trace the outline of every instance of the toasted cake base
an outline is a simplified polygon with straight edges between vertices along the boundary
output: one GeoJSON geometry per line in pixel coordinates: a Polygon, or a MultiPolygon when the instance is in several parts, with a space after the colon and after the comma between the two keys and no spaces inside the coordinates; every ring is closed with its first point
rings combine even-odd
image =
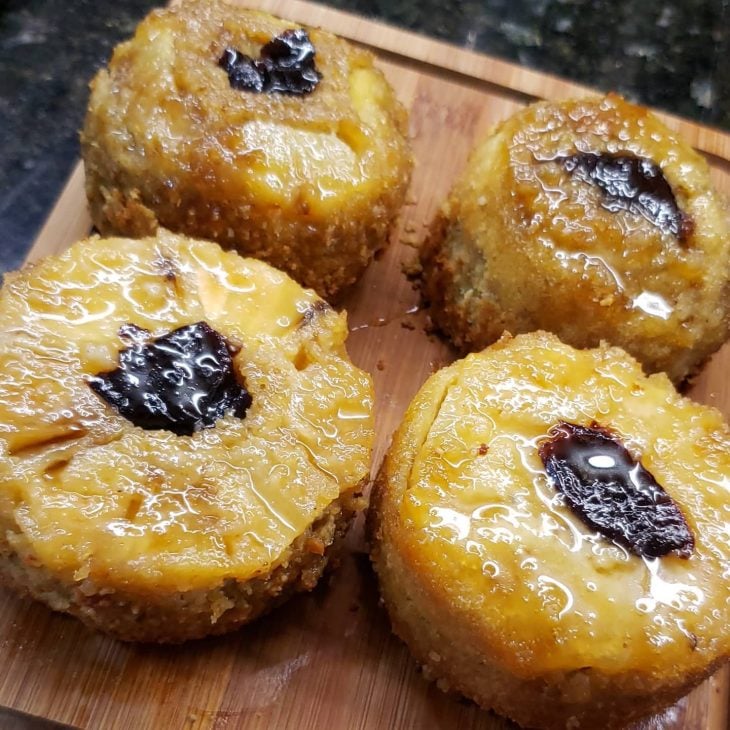
{"type": "Polygon", "coordinates": [[[53,609],[76,616],[88,626],[124,641],[160,643],[176,643],[229,632],[272,610],[296,593],[311,591],[337,555],[341,542],[355,515],[364,505],[361,493],[356,491],[334,501],[310,527],[294,541],[277,565],[266,574],[247,580],[229,579],[216,588],[168,593],[149,592],[142,594],[109,588],[90,579],[67,584],[36,563],[31,554],[17,552],[4,535],[0,536],[0,581],[20,594],[35,598],[53,609]]]}
{"type": "Polygon", "coordinates": [[[730,434],[719,413],[679,397],[663,374],[646,378],[636,362],[616,347],[577,352],[545,332],[508,338],[433,375],[414,398],[397,432],[372,492],[367,524],[373,564],[394,632],[405,641],[426,676],[444,690],[458,692],[524,726],[540,728],[618,728],[670,705],[715,671],[730,655],[727,600],[730,541],[722,529],[730,434]],[[598,421],[615,430],[682,508],[697,542],[689,559],[672,555],[650,560],[631,553],[588,527],[556,496],[537,455],[537,446],[556,421],[598,421]]]}
{"type": "MultiPolygon", "coordinates": [[[[516,722],[522,727],[548,730],[583,729],[620,730],[635,720],[662,711],[683,697],[722,666],[728,659],[718,658],[701,672],[664,678],[661,683],[632,673],[610,675],[588,668],[550,674],[530,679],[505,670],[486,656],[474,639],[473,627],[462,624],[445,603],[439,603],[413,573],[412,566],[401,559],[397,551],[378,539],[381,529],[378,517],[379,503],[375,499],[370,506],[370,527],[373,545],[372,556],[383,602],[388,614],[394,634],[404,641],[427,680],[435,682],[440,690],[465,696],[486,710],[491,710],[516,722]]],[[[382,490],[383,486],[376,486],[375,494],[382,490]]]]}

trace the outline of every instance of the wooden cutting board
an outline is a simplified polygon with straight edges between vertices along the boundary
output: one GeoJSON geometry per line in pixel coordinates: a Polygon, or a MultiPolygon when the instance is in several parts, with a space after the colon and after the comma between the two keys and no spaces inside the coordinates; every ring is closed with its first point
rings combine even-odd
{"type": "MultiPolygon", "coordinates": [[[[464,701],[446,696],[421,678],[405,647],[390,634],[357,523],[341,568],[309,595],[296,598],[270,616],[230,636],[191,643],[181,647],[128,646],[91,632],[76,621],[0,590],[0,653],[5,670],[0,675],[0,705],[87,728],[240,728],[310,730],[430,729],[495,730],[513,725],[464,701]]],[[[373,469],[380,463],[391,434],[413,394],[430,373],[453,359],[448,345],[424,333],[425,313],[418,310],[418,296],[402,272],[475,141],[488,127],[536,98],[556,98],[588,92],[574,84],[347,14],[296,0],[258,0],[246,3],[307,24],[321,26],[375,50],[381,66],[411,114],[411,132],[417,165],[408,202],[389,251],[373,264],[345,302],[352,332],[348,347],[355,362],[373,374],[376,384],[378,437],[373,469]]],[[[728,726],[728,667],[663,714],[635,726],[633,730],[725,730],[728,726]]],[[[30,253],[29,260],[63,249],[91,230],[83,189],[83,170],[77,167],[30,253]]],[[[666,122],[709,156],[717,186],[730,195],[730,135],[665,115],[666,122]]],[[[729,345],[706,368],[690,395],[730,413],[730,391],[726,374],[730,366],[729,345]]]]}

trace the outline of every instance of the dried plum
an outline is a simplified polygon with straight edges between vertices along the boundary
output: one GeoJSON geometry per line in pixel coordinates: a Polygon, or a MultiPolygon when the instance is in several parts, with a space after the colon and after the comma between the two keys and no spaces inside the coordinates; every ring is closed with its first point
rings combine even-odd
{"type": "Polygon", "coordinates": [[[603,194],[605,207],[612,211],[624,210],[642,216],[663,232],[673,234],[683,243],[692,230],[691,219],[679,209],[673,190],[664,176],[661,168],[648,158],[627,155],[581,153],[558,159],[569,174],[580,180],[597,186],[603,194]]]}
{"type": "Polygon", "coordinates": [[[165,429],[180,435],[190,435],[195,431],[215,425],[216,421],[228,412],[242,419],[252,402],[251,396],[237,378],[233,368],[232,349],[221,335],[203,321],[177,329],[152,341],[147,331],[130,324],[120,327],[120,337],[130,345],[119,352],[119,366],[112,371],[98,374],[88,381],[92,389],[132,423],[144,429],[165,429]]]}
{"type": "Polygon", "coordinates": [[[323,76],[315,67],[315,49],[305,29],[290,29],[275,37],[262,47],[259,59],[255,59],[231,47],[226,47],[218,63],[227,72],[231,88],[261,93],[266,92],[274,92],[292,94],[307,94],[313,91],[323,76]]]}
{"type": "Polygon", "coordinates": [[[561,422],[550,430],[549,437],[539,446],[539,454],[552,483],[564,496],[569,507],[592,528],[641,556],[661,557],[673,551],[683,557],[689,557],[694,547],[694,539],[686,520],[678,506],[643,465],[634,459],[614,433],[594,422],[590,427],[561,422]]]}

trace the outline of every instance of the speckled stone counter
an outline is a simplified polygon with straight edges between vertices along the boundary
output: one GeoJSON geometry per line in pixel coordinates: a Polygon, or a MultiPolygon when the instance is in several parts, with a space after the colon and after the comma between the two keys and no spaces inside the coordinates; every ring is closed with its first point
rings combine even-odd
{"type": "MultiPolygon", "coordinates": [[[[730,1],[724,0],[468,0],[329,0],[328,4],[367,15],[432,36],[608,90],[612,88],[634,99],[730,130],[730,75],[725,71],[730,50],[730,1]]],[[[78,135],[87,97],[87,84],[96,69],[106,61],[115,43],[131,34],[136,23],[156,2],[152,0],[0,0],[0,264],[0,271],[19,266],[78,155],[78,135]]]]}

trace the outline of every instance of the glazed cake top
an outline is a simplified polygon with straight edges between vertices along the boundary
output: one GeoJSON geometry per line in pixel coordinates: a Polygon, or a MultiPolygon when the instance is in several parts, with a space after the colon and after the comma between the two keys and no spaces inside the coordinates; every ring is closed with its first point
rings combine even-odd
{"type": "Polygon", "coordinates": [[[230,200],[239,200],[243,187],[263,204],[291,208],[306,215],[323,215],[352,195],[370,195],[373,185],[400,181],[407,156],[405,136],[406,115],[381,73],[374,68],[372,55],[323,30],[307,29],[315,53],[314,62],[321,79],[311,93],[294,94],[271,92],[258,93],[232,86],[221,59],[234,52],[257,60],[268,43],[288,32],[304,30],[294,23],[215,0],[208,2],[185,2],[176,7],[152,11],[139,25],[133,38],[117,47],[107,69],[102,69],[94,80],[84,135],[88,145],[102,145],[128,173],[144,174],[149,159],[155,159],[155,178],[174,180],[191,173],[205,181],[207,191],[216,188],[218,197],[228,194],[230,200]]]}
{"type": "MultiPolygon", "coordinates": [[[[125,585],[128,590],[191,590],[231,577],[242,580],[270,571],[291,544],[342,491],[352,489],[368,472],[373,431],[371,379],[351,364],[345,350],[346,320],[315,295],[265,263],[222,252],[219,246],[162,233],[155,240],[90,239],[7,278],[0,296],[0,446],[3,454],[0,476],[0,522],[20,554],[67,580],[100,579],[105,586],[125,585]],[[90,385],[113,372],[137,343],[137,367],[152,350],[158,376],[166,369],[195,388],[227,366],[233,368],[222,382],[231,398],[204,421],[184,424],[181,431],[130,419],[90,385]],[[161,359],[160,352],[179,349],[170,332],[201,334],[205,349],[180,363],[161,359]],[[188,377],[197,368],[202,379],[188,377]]],[[[197,413],[196,400],[210,394],[192,392],[187,408],[197,413]]],[[[128,374],[142,381],[147,363],[128,374]]],[[[145,397],[161,396],[153,389],[145,397]]]]}

